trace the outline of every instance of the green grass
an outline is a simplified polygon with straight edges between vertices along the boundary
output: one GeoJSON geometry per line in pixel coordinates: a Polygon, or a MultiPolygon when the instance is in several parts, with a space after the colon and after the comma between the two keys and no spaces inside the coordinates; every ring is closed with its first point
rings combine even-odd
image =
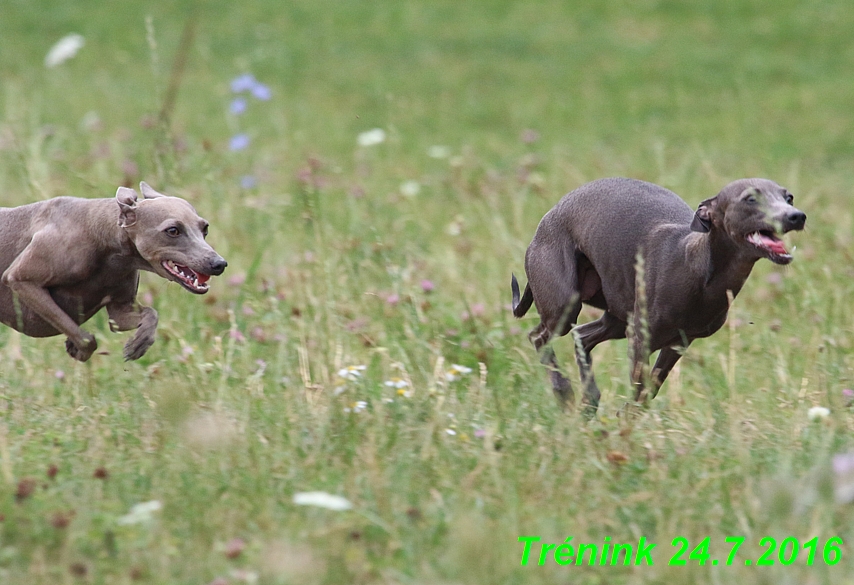
{"type": "MultiPolygon", "coordinates": [[[[0,20],[0,205],[10,206],[60,195],[111,197],[120,183],[146,180],[157,189],[189,199],[212,224],[209,240],[230,263],[204,298],[145,274],[139,293],[161,313],[157,342],[140,362],[122,362],[124,335],[111,334],[102,314],[86,325],[105,352],[82,365],[65,356],[62,338],[34,340],[0,328],[0,582],[5,584],[250,582],[307,584],[772,583],[854,583],[854,507],[834,501],[831,456],[854,449],[854,416],[841,391],[854,385],[854,222],[849,191],[854,178],[853,10],[846,1],[717,2],[288,2],[123,3],[120,11],[89,1],[59,3],[8,0],[0,20]],[[508,311],[510,272],[523,273],[523,253],[541,216],[566,192],[590,179],[616,175],[637,177],[671,187],[694,206],[736,177],[765,176],[788,186],[809,218],[807,231],[791,236],[797,259],[786,269],[759,262],[720,333],[696,343],[648,408],[630,409],[625,341],[597,347],[593,363],[604,398],[596,421],[560,413],[525,333],[537,322],[534,313],[517,324],[508,311]],[[539,535],[547,542],[657,542],[654,567],[521,566],[521,535],[539,535]],[[762,537],[843,538],[841,563],[806,566],[803,552],[791,566],[743,566],[743,558],[758,559],[762,537]],[[193,18],[196,32],[169,131],[155,123],[186,19],[193,18]],[[666,566],[679,535],[696,545],[709,536],[711,558],[726,559],[729,535],[747,537],[733,567],[666,566]],[[243,116],[228,115],[230,79],[249,71],[272,88],[271,101],[251,101],[243,116]],[[78,56],[53,70],[42,66],[49,45],[71,31],[88,40],[78,56]],[[316,490],[345,496],[355,509],[339,512],[293,505],[293,493],[316,490]],[[164,504],[149,524],[120,525],[134,504],[154,500],[164,504]],[[383,145],[357,147],[356,135],[377,126],[388,132],[383,145]],[[349,365],[366,365],[360,380],[343,384],[336,372],[349,365]],[[238,131],[252,136],[248,150],[230,153],[227,140],[238,131]],[[412,382],[411,396],[400,396],[383,382],[399,376],[412,382]],[[471,374],[447,383],[443,374],[454,363],[473,368],[471,374]],[[806,411],[817,404],[832,410],[828,419],[810,423],[806,411]],[[235,537],[246,545],[234,559],[225,552],[235,537]],[[448,147],[448,159],[427,156],[436,145],[448,147]],[[417,180],[421,192],[407,197],[400,188],[417,180]],[[250,173],[259,186],[243,190],[239,178],[250,173]],[[27,498],[15,496],[28,479],[36,480],[27,498]],[[145,36],[150,14],[155,47],[145,36]]],[[[570,341],[555,344],[562,363],[571,364],[570,341]]]]}

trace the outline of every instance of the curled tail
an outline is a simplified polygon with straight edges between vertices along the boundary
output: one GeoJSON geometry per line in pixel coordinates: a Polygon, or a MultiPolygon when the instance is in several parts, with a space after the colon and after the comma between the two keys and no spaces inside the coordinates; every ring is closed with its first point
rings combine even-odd
{"type": "Polygon", "coordinates": [[[533,302],[533,295],[530,287],[530,283],[526,284],[524,295],[520,296],[519,285],[514,273],[511,277],[512,303],[512,310],[513,314],[516,318],[520,318],[524,316],[530,308],[533,302]]]}

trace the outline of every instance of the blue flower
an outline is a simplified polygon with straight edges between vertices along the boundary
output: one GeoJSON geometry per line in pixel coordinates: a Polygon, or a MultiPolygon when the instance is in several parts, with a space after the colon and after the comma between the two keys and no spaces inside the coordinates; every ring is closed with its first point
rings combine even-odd
{"type": "Polygon", "coordinates": [[[241,114],[246,111],[247,103],[244,98],[239,97],[234,99],[231,103],[230,108],[230,113],[237,115],[241,114]]]}
{"type": "Polygon", "coordinates": [[[240,184],[243,189],[254,189],[257,185],[257,181],[255,177],[251,175],[243,175],[240,180],[240,184]]]}
{"type": "Polygon", "coordinates": [[[231,89],[233,93],[240,93],[246,91],[251,91],[257,82],[252,74],[242,74],[232,80],[231,85],[231,89]]]}
{"type": "Polygon", "coordinates": [[[250,139],[247,134],[241,133],[233,136],[230,140],[229,145],[229,149],[232,151],[237,151],[242,150],[248,147],[250,143],[250,139]]]}
{"type": "Polygon", "coordinates": [[[270,88],[266,85],[259,82],[255,82],[250,91],[254,97],[260,100],[265,101],[269,100],[272,94],[270,88]]]}

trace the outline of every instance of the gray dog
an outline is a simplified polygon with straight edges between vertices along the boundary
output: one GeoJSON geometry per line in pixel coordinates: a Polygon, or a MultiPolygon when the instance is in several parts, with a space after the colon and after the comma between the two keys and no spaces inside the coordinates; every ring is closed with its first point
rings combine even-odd
{"type": "Polygon", "coordinates": [[[591,371],[589,352],[603,340],[625,338],[629,316],[633,315],[632,378],[638,401],[644,393],[644,371],[648,365],[646,353],[661,349],[649,378],[655,394],[688,345],[695,339],[710,336],[725,323],[731,297],[737,296],[757,259],[766,258],[777,264],[788,264],[792,259],[778,235],[805,227],[806,215],[792,206],[793,197],[786,189],[767,179],[743,179],[728,184],[717,196],[703,201],[695,212],[673,192],[654,184],[623,178],[611,178],[591,182],[566,195],[542,219],[526,254],[527,286],[521,298],[516,277],[512,278],[513,314],[520,319],[534,302],[542,322],[528,335],[549,370],[554,393],[563,403],[573,399],[570,383],[561,373],[549,342],[554,335],[564,336],[575,326],[582,302],[606,311],[599,319],[578,327],[576,358],[584,385],[584,403],[594,412],[601,397],[591,371]],[[641,338],[643,308],[636,302],[635,259],[640,252],[644,260],[648,336],[641,338]]]}
{"type": "Polygon", "coordinates": [[[158,317],[154,309],[138,305],[136,301],[140,270],[151,271],[197,294],[207,293],[209,276],[221,274],[228,264],[205,240],[209,226],[186,200],[161,194],[142,181],[142,201],[133,189],[119,187],[115,198],[93,199],[61,197],[14,208],[0,208],[0,321],[30,337],[67,336],[66,347],[68,354],[80,361],[87,361],[98,346],[95,337],[78,327],[106,306],[112,331],[137,330],[124,349],[125,360],[139,359],[153,343],[158,317]]]}

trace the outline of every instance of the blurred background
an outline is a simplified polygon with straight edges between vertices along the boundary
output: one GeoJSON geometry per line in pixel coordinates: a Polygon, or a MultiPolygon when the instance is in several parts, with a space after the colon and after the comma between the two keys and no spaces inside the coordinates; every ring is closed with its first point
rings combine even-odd
{"type": "MultiPolygon", "coordinates": [[[[728,535],[747,536],[743,557],[758,556],[763,535],[853,539],[849,461],[854,433],[854,310],[851,185],[854,180],[854,8],[848,0],[616,1],[176,1],[4,0],[0,13],[0,206],[14,206],[55,196],[112,197],[118,186],[148,182],[158,190],[188,199],[211,224],[209,241],[230,263],[205,297],[195,297],[151,275],[143,275],[139,299],[160,311],[158,341],[141,361],[127,365],[119,358],[126,335],[112,335],[103,314],[87,324],[103,351],[84,366],[67,358],[60,338],[34,340],[0,329],[0,578],[5,583],[109,582],[252,583],[723,583],[851,583],[851,550],[832,566],[727,567],[724,575],[699,566],[607,567],[519,567],[519,535],[540,533],[547,542],[651,539],[664,547],[678,535],[695,545],[709,535],[716,555],[728,535]],[[787,186],[809,218],[806,231],[786,237],[796,261],[785,269],[760,261],[718,335],[694,344],[655,402],[626,419],[629,396],[625,341],[603,344],[593,355],[603,399],[599,418],[588,424],[557,409],[526,333],[537,322],[534,312],[518,323],[508,314],[510,272],[523,276],[524,251],[542,215],[568,190],[605,176],[629,176],[658,183],[679,193],[692,207],[738,177],[763,176],[787,186]],[[314,489],[346,497],[355,508],[342,513],[294,506],[292,495],[314,489]]],[[[560,340],[557,353],[577,385],[569,340],[560,340]]]]}

